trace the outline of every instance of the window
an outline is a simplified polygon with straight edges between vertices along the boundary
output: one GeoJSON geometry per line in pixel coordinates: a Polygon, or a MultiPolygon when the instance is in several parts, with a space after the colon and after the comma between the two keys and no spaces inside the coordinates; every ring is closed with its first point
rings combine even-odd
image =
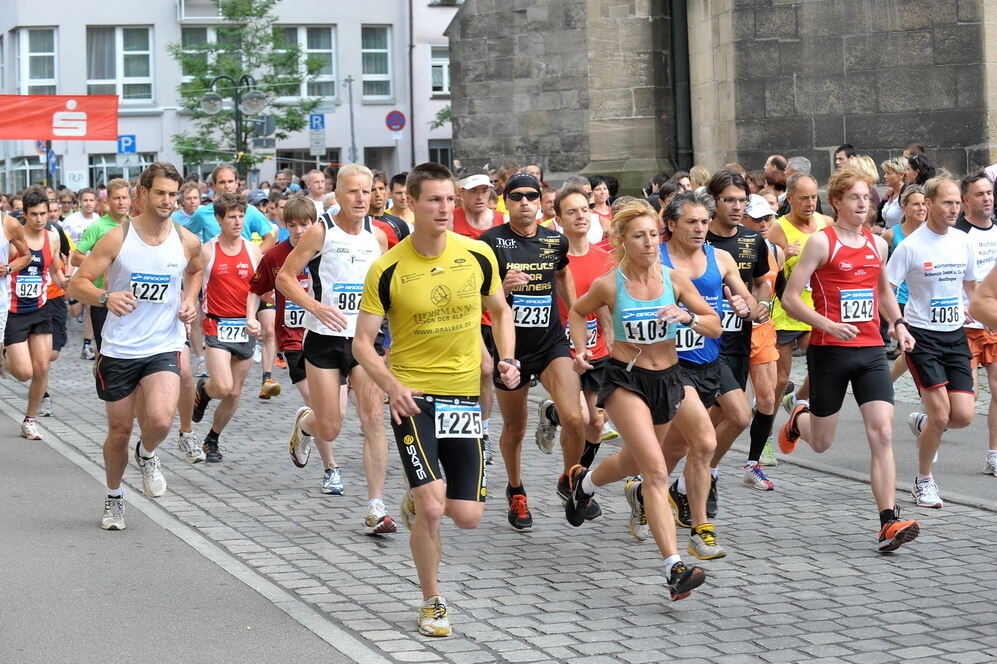
{"type": "Polygon", "coordinates": [[[431,46],[431,88],[433,96],[444,96],[450,94],[450,71],[449,50],[448,46],[431,46]]]}
{"type": "Polygon", "coordinates": [[[452,166],[452,140],[430,140],[428,145],[429,153],[429,161],[441,164],[451,168],[452,166]]]}
{"type": "Polygon", "coordinates": [[[152,69],[151,30],[147,28],[121,27],[87,27],[87,92],[92,95],[119,95],[123,101],[152,101],[152,69]]]}
{"type": "MultiPolygon", "coordinates": [[[[282,26],[277,28],[279,41],[291,46],[297,46],[303,59],[315,72],[314,77],[298,86],[287,86],[281,95],[289,97],[336,97],[335,44],[335,27],[290,27],[282,26]]],[[[276,73],[292,76],[305,74],[307,70],[303,68],[296,68],[298,63],[288,62],[286,67],[276,73]]]]}
{"type": "Polygon", "coordinates": [[[365,99],[390,99],[392,95],[391,69],[390,28],[386,26],[363,26],[361,47],[362,61],[362,94],[365,99]]]}
{"type": "Polygon", "coordinates": [[[141,153],[136,155],[97,154],[89,156],[90,176],[90,182],[95,186],[100,183],[106,184],[110,179],[119,178],[130,180],[137,179],[145,168],[155,162],[156,153],[141,153]]]}
{"type": "Polygon", "coordinates": [[[22,94],[32,94],[53,95],[57,93],[57,67],[56,32],[54,28],[21,30],[17,34],[17,56],[18,60],[17,79],[17,89],[22,94]]]}

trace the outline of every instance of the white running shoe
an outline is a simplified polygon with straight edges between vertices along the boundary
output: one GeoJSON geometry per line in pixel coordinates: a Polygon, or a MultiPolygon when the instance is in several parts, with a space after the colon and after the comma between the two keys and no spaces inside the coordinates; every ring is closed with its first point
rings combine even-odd
{"type": "Polygon", "coordinates": [[[761,464],[746,464],[743,469],[743,482],[746,486],[763,491],[769,491],[774,490],[774,485],[767,477],[762,469],[761,464]]]}
{"type": "Polygon", "coordinates": [[[38,410],[38,417],[52,417],[52,401],[51,397],[47,395],[43,397],[38,410]]]}
{"type": "Polygon", "coordinates": [[[296,467],[301,468],[305,467],[309,459],[312,446],[312,436],[305,433],[301,427],[301,421],[313,411],[308,406],[303,406],[298,409],[289,442],[289,451],[293,462],[296,467]]]}
{"type": "Polygon", "coordinates": [[[364,521],[365,526],[368,534],[386,534],[395,533],[397,529],[396,525],[391,517],[387,515],[386,509],[383,501],[379,499],[368,501],[368,511],[364,521]]]}
{"type": "Polygon", "coordinates": [[[451,626],[448,617],[448,608],[445,599],[438,595],[426,599],[420,608],[418,624],[420,634],[432,637],[448,637],[451,633],[451,626]]]}
{"type": "Polygon", "coordinates": [[[195,464],[205,460],[206,455],[202,445],[193,432],[181,432],[179,434],[178,445],[179,449],[184,452],[186,460],[191,464],[195,464]]]}
{"type": "Polygon", "coordinates": [[[158,455],[154,453],[152,457],[146,458],[142,457],[139,452],[141,448],[141,439],[136,446],[135,455],[137,463],[141,471],[143,484],[143,490],[146,495],[152,498],[158,498],[165,494],[167,486],[166,481],[161,469],[161,464],[158,455]]]}
{"type": "Polygon", "coordinates": [[[997,456],[988,454],[985,467],[983,472],[990,475],[997,476],[997,456]]]}
{"type": "Polygon", "coordinates": [[[927,417],[925,413],[915,411],[909,414],[908,419],[908,424],[913,436],[917,439],[923,430],[927,417]]]}
{"type": "Polygon", "coordinates": [[[535,438],[536,443],[541,452],[548,455],[553,453],[558,427],[547,416],[548,407],[553,407],[554,403],[550,398],[544,400],[539,404],[538,411],[539,415],[535,438]]]}
{"type": "Polygon", "coordinates": [[[42,437],[38,429],[37,424],[34,419],[26,419],[22,421],[20,434],[22,438],[25,438],[29,440],[41,440],[42,437]]]}
{"type": "Polygon", "coordinates": [[[126,527],[124,517],[124,502],[122,497],[112,497],[108,496],[105,500],[103,513],[100,526],[102,529],[111,531],[124,530],[126,527]]]}
{"type": "Polygon", "coordinates": [[[631,478],[625,484],[625,495],[630,508],[630,515],[628,519],[628,529],[633,538],[638,541],[645,541],[650,534],[650,529],[647,523],[646,515],[643,503],[639,500],[638,490],[641,485],[642,480],[638,478],[631,478]]]}
{"type": "Polygon", "coordinates": [[[917,505],[922,507],[938,509],[943,507],[943,502],[938,493],[938,487],[933,478],[920,481],[915,478],[912,494],[912,498],[917,505]]]}

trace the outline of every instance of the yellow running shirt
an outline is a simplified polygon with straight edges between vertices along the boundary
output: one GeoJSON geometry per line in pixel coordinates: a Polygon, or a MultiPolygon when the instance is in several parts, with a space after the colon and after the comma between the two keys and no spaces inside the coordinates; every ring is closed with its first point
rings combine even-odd
{"type": "Polygon", "coordinates": [[[387,317],[392,337],[390,370],[405,387],[436,395],[478,396],[480,391],[481,331],[482,296],[494,293],[501,287],[495,254],[487,244],[447,231],[445,249],[440,256],[429,258],[416,253],[409,236],[373,262],[366,276],[360,308],[364,312],[387,317]]]}
{"type": "MultiPolygon", "coordinates": [[[[783,308],[780,300],[775,298],[772,313],[772,319],[777,330],[804,331],[810,331],[811,327],[790,317],[783,308]]],[[[799,241],[801,254],[808,240],[810,235],[799,230],[791,223],[787,215],[779,218],[776,222],[782,229],[789,244],[799,241]]],[[[792,257],[787,257],[782,270],[787,281],[799,258],[799,254],[792,257]]],[[[825,215],[815,212],[814,217],[816,221],[816,232],[833,223],[832,219],[825,215]]],[[[812,293],[808,286],[801,294],[802,301],[812,309],[813,307],[812,293]]]]}

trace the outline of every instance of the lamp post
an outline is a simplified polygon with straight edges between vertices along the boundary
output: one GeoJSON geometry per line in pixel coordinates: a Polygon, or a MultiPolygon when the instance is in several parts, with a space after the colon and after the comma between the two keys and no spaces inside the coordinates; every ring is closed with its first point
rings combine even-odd
{"type": "Polygon", "coordinates": [[[244,74],[237,80],[227,75],[220,75],[215,77],[209,85],[210,90],[201,98],[201,110],[207,114],[214,115],[220,112],[223,106],[223,97],[214,91],[215,86],[220,80],[229,83],[233,91],[234,103],[236,166],[240,176],[245,176],[245,170],[242,159],[245,149],[245,141],[243,131],[243,115],[255,115],[261,112],[266,104],[266,96],[257,89],[255,80],[250,74],[244,74]]]}

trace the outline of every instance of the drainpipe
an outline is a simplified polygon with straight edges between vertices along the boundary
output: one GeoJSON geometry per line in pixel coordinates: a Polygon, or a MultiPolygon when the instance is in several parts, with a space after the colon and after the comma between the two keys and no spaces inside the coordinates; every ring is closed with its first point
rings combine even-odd
{"type": "Polygon", "coordinates": [[[674,94],[676,126],[677,169],[687,171],[693,166],[693,143],[691,115],[691,100],[687,8],[685,0],[670,0],[671,17],[672,56],[675,87],[674,94]]]}

